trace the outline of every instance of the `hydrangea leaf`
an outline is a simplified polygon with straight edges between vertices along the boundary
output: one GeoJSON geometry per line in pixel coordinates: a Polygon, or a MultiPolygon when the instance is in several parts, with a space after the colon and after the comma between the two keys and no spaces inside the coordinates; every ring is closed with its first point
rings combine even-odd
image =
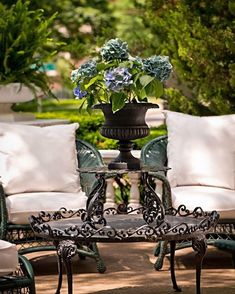
{"type": "Polygon", "coordinates": [[[113,93],[111,96],[112,106],[112,110],[114,113],[119,110],[123,107],[124,107],[125,103],[125,101],[126,95],[123,93],[113,93]]]}
{"type": "Polygon", "coordinates": [[[89,83],[85,85],[85,89],[87,89],[92,85],[98,80],[100,79],[100,76],[98,75],[94,77],[89,81],[89,83]]]}
{"type": "Polygon", "coordinates": [[[156,78],[148,75],[144,75],[139,78],[140,82],[140,83],[143,87],[144,88],[156,78]]]}
{"type": "Polygon", "coordinates": [[[111,63],[111,62],[107,64],[108,63],[101,62],[99,63],[97,63],[97,71],[99,72],[103,70],[107,69],[114,66],[115,64],[116,63],[111,63]]]}
{"type": "Polygon", "coordinates": [[[91,94],[87,96],[87,107],[90,108],[95,104],[95,99],[94,95],[91,94]]]}
{"type": "Polygon", "coordinates": [[[141,101],[148,96],[146,94],[145,88],[143,88],[139,91],[135,91],[135,94],[138,100],[141,101]]]}
{"type": "Polygon", "coordinates": [[[154,97],[158,98],[162,96],[163,92],[163,84],[159,81],[155,79],[151,81],[145,88],[146,96],[149,97],[154,97]]]}

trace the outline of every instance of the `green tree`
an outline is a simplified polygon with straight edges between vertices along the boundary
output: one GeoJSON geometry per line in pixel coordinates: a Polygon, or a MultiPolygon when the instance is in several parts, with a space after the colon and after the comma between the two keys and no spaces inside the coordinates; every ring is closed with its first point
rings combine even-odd
{"type": "Polygon", "coordinates": [[[235,55],[235,23],[234,19],[235,13],[235,3],[231,0],[197,0],[193,1],[187,0],[148,0],[144,1],[136,0],[136,5],[144,15],[143,19],[145,26],[155,38],[152,39],[151,50],[157,54],[165,54],[170,56],[170,59],[174,66],[175,73],[173,85],[177,90],[166,91],[166,96],[171,109],[192,113],[203,114],[222,114],[235,112],[235,63],[234,59],[235,55]]]}
{"type": "MultiPolygon", "coordinates": [[[[64,43],[63,51],[68,51],[74,59],[79,59],[87,55],[87,53],[92,51],[98,46],[104,43],[104,41],[112,36],[115,30],[114,27],[115,22],[110,9],[108,0],[58,0],[54,1],[48,0],[33,1],[23,0],[23,2],[29,2],[29,6],[31,10],[44,9],[44,16],[51,17],[54,13],[58,13],[53,24],[53,32],[55,40],[59,41],[64,43]]],[[[0,0],[4,4],[10,6],[16,2],[16,0],[0,0]]]]}

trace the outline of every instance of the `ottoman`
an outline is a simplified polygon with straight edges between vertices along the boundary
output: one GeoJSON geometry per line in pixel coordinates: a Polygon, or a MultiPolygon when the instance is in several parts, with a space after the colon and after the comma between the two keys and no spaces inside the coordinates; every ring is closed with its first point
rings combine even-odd
{"type": "Polygon", "coordinates": [[[18,254],[17,250],[16,245],[3,240],[0,240],[0,261],[1,259],[0,266],[0,276],[4,276],[10,274],[16,270],[18,266],[18,254]]]}
{"type": "Polygon", "coordinates": [[[18,254],[17,250],[16,245],[0,239],[0,294],[23,294],[27,293],[31,294],[35,294],[35,284],[33,270],[31,265],[29,261],[25,257],[18,254]]]}

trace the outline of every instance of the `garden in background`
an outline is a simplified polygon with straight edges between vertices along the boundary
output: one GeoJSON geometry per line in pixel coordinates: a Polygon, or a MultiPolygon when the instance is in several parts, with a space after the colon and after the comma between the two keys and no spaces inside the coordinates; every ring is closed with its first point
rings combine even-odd
{"type": "MultiPolygon", "coordinates": [[[[127,42],[132,50],[131,55],[145,57],[151,55],[168,55],[173,67],[173,73],[170,80],[165,83],[165,91],[162,97],[169,110],[198,115],[217,115],[235,113],[235,49],[234,45],[235,33],[235,5],[233,0],[198,0],[194,1],[184,0],[180,1],[148,0],[126,0],[120,1],[96,0],[80,1],[76,0],[38,1],[32,1],[21,0],[22,4],[28,2],[28,9],[36,12],[48,27],[45,34],[45,43],[35,39],[37,34],[31,40],[32,44],[40,42],[42,48],[37,49],[36,59],[38,69],[47,71],[47,64],[51,65],[55,70],[55,75],[51,76],[48,70],[48,81],[53,94],[60,99],[44,97],[34,101],[15,105],[14,109],[18,111],[27,111],[34,112],[37,118],[58,118],[67,119],[73,122],[79,122],[80,126],[78,133],[79,137],[102,149],[116,149],[116,142],[101,136],[98,131],[103,121],[103,116],[99,111],[94,111],[90,114],[77,111],[82,101],[73,99],[73,86],[70,79],[71,71],[96,54],[101,45],[111,38],[119,38],[127,42]],[[48,53],[42,58],[42,52],[48,53]],[[46,37],[51,41],[46,43],[46,37]]],[[[12,54],[20,60],[27,61],[28,69],[32,72],[30,50],[24,50],[20,47],[23,43],[18,41],[29,39],[31,28],[22,30],[17,38],[12,40],[12,47],[6,48],[7,54],[12,54]]],[[[162,135],[166,133],[165,125],[158,128],[152,128],[149,136],[143,139],[135,141],[135,149],[139,149],[151,138],[162,135]]],[[[9,70],[6,65],[11,66],[11,58],[4,57],[2,53],[1,60],[4,66],[0,66],[0,73],[3,78],[9,70]]],[[[1,14],[18,0],[2,0],[0,4],[1,14]]],[[[13,70],[18,74],[23,73],[21,63],[17,69],[17,64],[14,60],[13,70]]],[[[12,39],[11,35],[14,31],[12,26],[12,32],[5,30],[7,39],[12,39]]],[[[26,79],[30,84],[32,79],[30,73],[26,79]]],[[[4,28],[6,20],[0,24],[4,28]]],[[[41,81],[37,80],[37,86],[41,85],[41,81]]],[[[9,16],[10,22],[14,18],[9,16]]]]}
{"type": "MultiPolygon", "coordinates": [[[[30,102],[15,104],[14,109],[20,111],[33,112],[38,119],[66,119],[72,122],[79,122],[79,128],[77,134],[79,138],[87,141],[95,146],[99,149],[117,149],[117,141],[110,139],[104,137],[100,135],[99,130],[104,120],[104,116],[100,110],[92,110],[90,114],[84,110],[78,111],[78,109],[82,102],[81,100],[69,99],[42,99],[40,102],[40,109],[37,100],[30,102]]],[[[150,135],[142,139],[138,139],[134,141],[134,149],[139,149],[150,140],[156,137],[166,134],[166,129],[165,124],[156,128],[150,128],[150,135]]]]}

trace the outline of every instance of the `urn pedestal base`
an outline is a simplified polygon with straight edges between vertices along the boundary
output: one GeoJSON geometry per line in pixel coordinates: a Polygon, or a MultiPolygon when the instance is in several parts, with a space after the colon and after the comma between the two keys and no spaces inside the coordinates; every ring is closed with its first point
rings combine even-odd
{"type": "Polygon", "coordinates": [[[115,160],[109,163],[108,166],[109,169],[121,169],[138,170],[141,168],[142,164],[141,165],[141,160],[137,158],[132,155],[131,151],[133,148],[133,143],[130,141],[120,141],[119,144],[119,149],[120,153],[119,154],[115,159],[115,160]]]}

